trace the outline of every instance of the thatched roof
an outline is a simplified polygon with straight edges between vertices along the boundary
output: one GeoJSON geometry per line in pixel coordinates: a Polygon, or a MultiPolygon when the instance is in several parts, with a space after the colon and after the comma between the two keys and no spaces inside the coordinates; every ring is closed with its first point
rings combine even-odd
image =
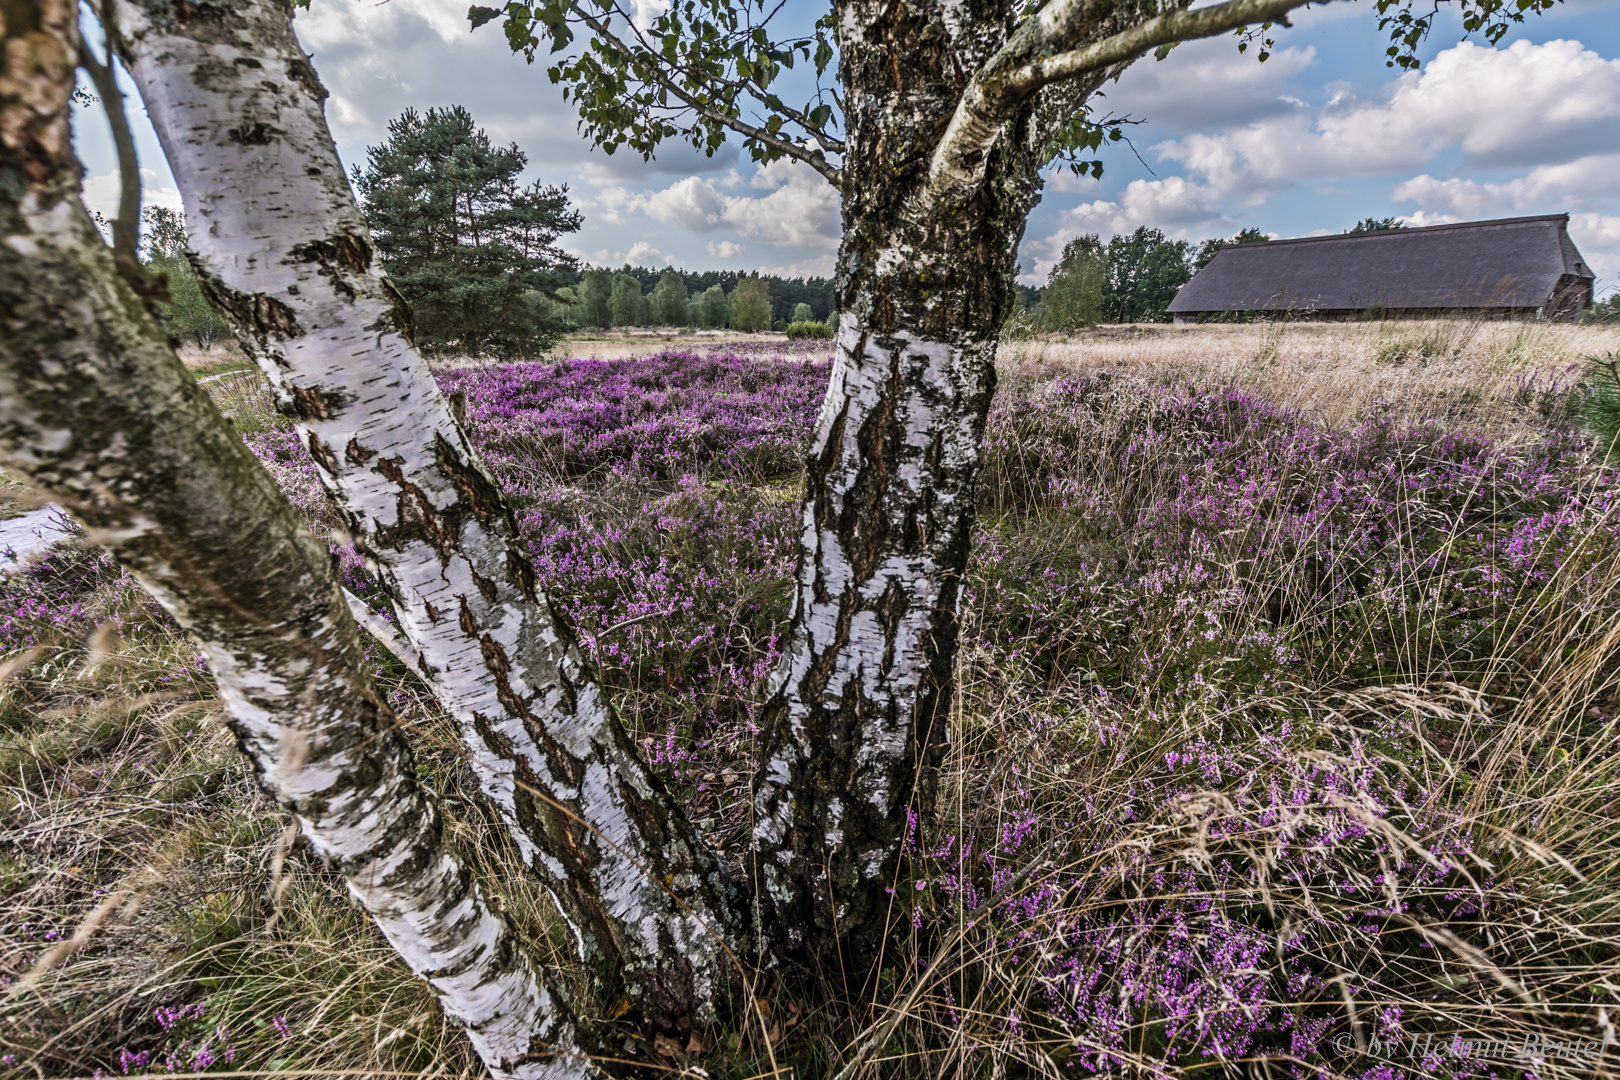
{"type": "Polygon", "coordinates": [[[1474,308],[1542,309],[1562,290],[1584,284],[1588,298],[1593,271],[1567,235],[1568,214],[1559,214],[1227,246],[1181,289],[1168,308],[1172,315],[1253,310],[1343,312],[1364,310],[1376,304],[1395,310],[1474,308]]]}

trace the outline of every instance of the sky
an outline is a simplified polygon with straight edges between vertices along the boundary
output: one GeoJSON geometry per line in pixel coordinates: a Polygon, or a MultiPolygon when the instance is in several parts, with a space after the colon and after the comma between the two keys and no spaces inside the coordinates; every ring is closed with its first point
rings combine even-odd
{"type": "MultiPolygon", "coordinates": [[[[1105,90],[1102,109],[1143,122],[1129,127],[1130,143],[1107,147],[1100,181],[1054,170],[1029,222],[1019,254],[1022,282],[1039,285],[1068,238],[1088,232],[1106,237],[1144,225],[1193,241],[1255,227],[1278,238],[1340,232],[1366,216],[1397,216],[1413,225],[1568,212],[1572,236],[1598,274],[1600,295],[1620,287],[1620,0],[1569,0],[1518,27],[1495,46],[1465,36],[1456,20],[1439,19],[1415,73],[1387,68],[1373,0],[1339,0],[1300,12],[1263,65],[1228,36],[1183,44],[1162,60],[1142,59],[1105,90]]],[[[585,222],[563,245],[588,263],[766,271],[791,276],[831,273],[840,230],[837,193],[813,170],[787,161],[759,168],[733,143],[709,158],[681,143],[666,144],[651,163],[623,150],[611,156],[592,148],[576,129],[577,117],[542,70],[511,54],[497,25],[468,31],[465,0],[316,0],[295,22],[302,43],[331,94],[326,110],[341,157],[351,167],[386,136],[387,123],[407,107],[464,105],[497,143],[516,143],[529,156],[528,178],[566,185],[585,222]]],[[[115,158],[99,108],[75,115],[87,204],[109,214],[116,206],[115,158]]],[[[179,193],[131,87],[131,111],[148,202],[179,207],[179,193]]]]}

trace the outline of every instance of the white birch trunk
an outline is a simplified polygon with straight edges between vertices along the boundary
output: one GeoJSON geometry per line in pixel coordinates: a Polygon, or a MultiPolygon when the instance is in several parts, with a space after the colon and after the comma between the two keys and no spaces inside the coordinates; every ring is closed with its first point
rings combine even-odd
{"type": "Polygon", "coordinates": [[[997,120],[968,177],[942,186],[928,175],[928,150],[941,140],[972,75],[1000,48],[1013,24],[1004,8],[963,5],[944,0],[842,0],[837,5],[847,136],[842,188],[844,227],[836,281],[840,324],[833,376],[807,459],[803,527],[794,621],[779,685],[765,709],[761,767],[755,781],[755,863],[762,913],[759,931],[773,946],[861,970],[881,955],[891,928],[911,914],[898,889],[907,873],[902,857],[907,830],[929,818],[944,748],[959,630],[959,604],[974,522],[982,433],[994,387],[997,334],[1011,301],[1017,245],[1039,186],[1040,139],[1031,136],[1029,109],[997,120]]]}
{"type": "Polygon", "coordinates": [[[251,0],[225,8],[177,8],[159,0],[119,0],[117,8],[130,66],[183,193],[199,277],[271,379],[281,408],[293,416],[330,491],[394,599],[402,630],[421,658],[422,674],[457,721],[481,786],[505,817],[526,862],[546,879],[581,934],[604,993],[623,994],[652,1026],[683,1030],[715,1019],[714,1002],[731,980],[724,949],[737,928],[719,862],[627,738],[574,645],[555,621],[521,550],[509,507],[480,463],[411,340],[408,310],[381,273],[323,117],[325,92],[296,41],[284,2],[251,0]]]}
{"type": "Polygon", "coordinates": [[[765,901],[777,914],[774,937],[791,951],[824,940],[874,932],[885,924],[909,807],[921,812],[932,799],[932,774],[942,747],[954,647],[962,568],[971,528],[986,404],[994,381],[994,341],[953,345],[901,331],[875,335],[854,311],[840,320],[834,368],[810,449],[793,627],[773,699],[755,796],[757,870],[765,901]]]}
{"type": "Polygon", "coordinates": [[[335,866],[412,970],[431,983],[495,1076],[555,1080],[587,1076],[596,1070],[578,1048],[571,1016],[504,918],[494,910],[446,838],[438,806],[416,781],[411,755],[366,679],[363,650],[325,550],[300,524],[285,497],[184,370],[159,327],[127,284],[77,198],[78,166],[72,155],[67,118],[76,55],[78,6],[73,0],[47,0],[6,11],[0,36],[0,175],[20,181],[0,190],[0,463],[63,502],[202,645],[239,739],[267,790],[292,811],[316,852],[335,866]]]}

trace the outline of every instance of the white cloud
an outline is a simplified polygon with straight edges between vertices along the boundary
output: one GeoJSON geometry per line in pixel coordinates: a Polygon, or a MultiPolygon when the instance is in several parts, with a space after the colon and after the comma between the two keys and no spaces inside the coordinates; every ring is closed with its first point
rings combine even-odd
{"type": "Polygon", "coordinates": [[[651,265],[661,260],[667,263],[673,260],[669,257],[664,257],[659,250],[645,241],[639,241],[632,245],[624,257],[624,261],[634,265],[651,265]]]}
{"type": "MultiPolygon", "coordinates": [[[[365,145],[376,145],[386,137],[387,123],[405,110],[463,104],[497,144],[517,142],[537,170],[554,176],[562,165],[579,169],[587,183],[636,183],[651,174],[697,174],[725,169],[737,158],[736,148],[727,144],[712,158],[678,140],[663,146],[652,163],[627,150],[611,155],[598,151],[578,132],[578,111],[544,75],[544,64],[529,65],[511,50],[497,23],[471,31],[464,0],[388,0],[380,3],[333,0],[297,13],[295,30],[331,95],[327,104],[328,121],[346,162],[363,161],[365,145]]],[[[638,20],[656,15],[660,0],[638,0],[633,9],[638,20]]]]}
{"type": "Polygon", "coordinates": [[[1535,212],[1557,203],[1586,205],[1620,195],[1620,153],[1609,153],[1531,170],[1528,174],[1503,182],[1483,182],[1457,177],[1441,179],[1425,173],[1396,185],[1391,194],[1396,201],[1416,201],[1425,220],[1451,215],[1456,219],[1484,217],[1535,212]]]}
{"type": "Polygon", "coordinates": [[[795,162],[777,161],[760,168],[747,186],[769,192],[756,198],[723,193],[712,181],[692,175],[661,190],[633,198],[634,204],[652,219],[696,232],[707,232],[729,226],[745,238],[769,244],[829,251],[837,247],[841,233],[840,204],[837,192],[815,170],[795,162]]]}
{"type": "MultiPolygon", "coordinates": [[[[109,221],[117,215],[120,197],[120,179],[115,171],[84,176],[81,186],[82,198],[87,209],[101,212],[109,221]]],[[[171,186],[154,187],[151,183],[158,178],[156,173],[147,169],[141,169],[143,207],[158,206],[183,211],[182,198],[177,189],[171,186]]]]}
{"type": "Polygon", "coordinates": [[[1133,232],[1139,225],[1160,228],[1172,239],[1186,239],[1236,231],[1237,224],[1220,210],[1218,192],[1176,175],[1158,180],[1132,180],[1117,200],[1097,199],[1077,206],[1061,214],[1059,229],[1042,241],[1032,241],[1027,248],[1035,256],[1034,265],[1020,277],[1028,284],[1042,283],[1070,238],[1094,232],[1106,240],[1113,235],[1133,232]]]}
{"type": "Polygon", "coordinates": [[[709,231],[719,227],[725,222],[728,197],[721,194],[711,181],[692,175],[660,191],[638,197],[637,207],[655,220],[699,232],[709,231]]]}
{"type": "Polygon", "coordinates": [[[1277,49],[1264,65],[1253,60],[1253,53],[1240,57],[1230,37],[1222,37],[1182,43],[1162,61],[1145,59],[1130,66],[1117,84],[1104,89],[1103,111],[1149,121],[1155,130],[1190,131],[1232,126],[1291,111],[1295,102],[1286,93],[1283,84],[1315,64],[1317,56],[1314,47],[1277,49]]]}
{"type": "Polygon", "coordinates": [[[1620,215],[1587,212],[1572,214],[1569,229],[1571,237],[1591,264],[1597,277],[1597,289],[1600,296],[1615,291],[1620,285],[1620,215]]]}
{"type": "Polygon", "coordinates": [[[710,241],[704,246],[708,253],[713,257],[721,259],[733,259],[742,257],[747,251],[744,247],[729,241],[710,241]]]}
{"type": "Polygon", "coordinates": [[[1460,151],[1465,165],[1559,164],[1586,156],[1592,146],[1614,145],[1620,138],[1620,60],[1608,60],[1576,41],[1556,40],[1537,45],[1523,39],[1502,50],[1465,42],[1442,52],[1422,70],[1396,79],[1386,101],[1367,101],[1342,92],[1319,109],[1299,108],[1223,134],[1195,134],[1154,147],[1163,156],[1182,163],[1218,190],[1257,202],[1303,178],[1386,173],[1422,168],[1445,150],[1460,151]]]}

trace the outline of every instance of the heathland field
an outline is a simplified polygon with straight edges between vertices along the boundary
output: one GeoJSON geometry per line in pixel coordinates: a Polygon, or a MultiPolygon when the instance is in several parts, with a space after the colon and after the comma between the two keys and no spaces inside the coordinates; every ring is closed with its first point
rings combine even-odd
{"type": "MultiPolygon", "coordinates": [[[[1606,451],[1580,423],[1590,359],[1620,352],[1620,331],[1552,324],[1274,324],[1113,329],[1002,346],[940,816],[917,823],[891,917],[926,932],[894,937],[915,954],[873,983],[860,971],[824,971],[831,994],[760,973],[768,1023],[625,1051],[714,1077],[834,1076],[858,1054],[860,1075],[1354,1076],[1576,1076],[1612,1069],[1620,995],[1620,511],[1606,451]]],[[[462,1037],[254,782],[195,647],[104,555],[71,540],[0,581],[0,977],[0,1068],[39,1077],[274,1070],[296,1075],[482,1075],[462,1037]]],[[[534,565],[651,757],[729,858],[743,855],[758,706],[780,649],[798,538],[798,464],[828,376],[827,343],[652,344],[526,364],[442,366],[440,386],[465,395],[466,426],[516,505],[534,565]]],[[[567,969],[574,942],[495,824],[427,691],[373,643],[378,682],[501,903],[567,969]]],[[[314,467],[254,373],[206,385],[314,528],[329,536],[350,590],[383,607],[319,488],[314,467]]]]}

